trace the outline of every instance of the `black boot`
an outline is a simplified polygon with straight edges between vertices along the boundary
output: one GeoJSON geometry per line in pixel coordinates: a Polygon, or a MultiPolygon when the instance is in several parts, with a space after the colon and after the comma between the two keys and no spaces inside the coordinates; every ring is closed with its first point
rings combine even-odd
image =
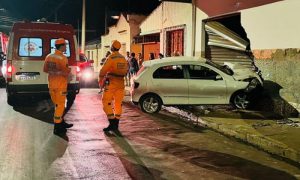
{"type": "Polygon", "coordinates": [[[117,131],[118,129],[119,120],[117,119],[109,119],[109,126],[103,129],[104,132],[113,131],[117,131]]]}
{"type": "Polygon", "coordinates": [[[62,122],[62,123],[65,128],[69,128],[73,127],[73,124],[70,123],[66,123],[64,119],[62,122]]]}
{"type": "Polygon", "coordinates": [[[66,133],[67,131],[64,125],[62,124],[64,123],[55,123],[54,125],[54,129],[53,133],[56,135],[62,135],[66,133]]]}
{"type": "Polygon", "coordinates": [[[118,126],[119,128],[119,119],[116,119],[115,117],[114,122],[114,129],[115,131],[119,131],[118,126]]]}

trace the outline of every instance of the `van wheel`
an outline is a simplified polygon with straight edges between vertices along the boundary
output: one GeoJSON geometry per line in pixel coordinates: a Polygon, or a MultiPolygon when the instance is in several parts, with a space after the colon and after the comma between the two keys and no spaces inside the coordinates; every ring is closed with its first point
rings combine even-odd
{"type": "Polygon", "coordinates": [[[142,111],[150,114],[159,112],[160,111],[162,106],[162,102],[160,98],[156,95],[152,94],[148,94],[150,95],[147,95],[141,98],[140,103],[139,101],[140,107],[142,111]]]}
{"type": "Polygon", "coordinates": [[[251,102],[250,101],[249,95],[247,93],[240,91],[241,92],[236,92],[231,98],[231,102],[234,107],[238,109],[248,109],[250,105],[251,102]]]}
{"type": "Polygon", "coordinates": [[[16,97],[15,97],[12,95],[7,94],[7,103],[12,106],[15,106],[17,104],[17,100],[16,97]]]}
{"type": "Polygon", "coordinates": [[[68,111],[71,107],[73,104],[76,97],[76,92],[68,92],[67,97],[67,102],[66,111],[68,111]]]}

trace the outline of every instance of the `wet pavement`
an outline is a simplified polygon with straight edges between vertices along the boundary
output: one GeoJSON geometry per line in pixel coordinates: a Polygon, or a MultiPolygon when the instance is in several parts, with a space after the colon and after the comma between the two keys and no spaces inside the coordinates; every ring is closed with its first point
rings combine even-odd
{"type": "Polygon", "coordinates": [[[102,108],[101,97],[98,93],[99,89],[82,89],[66,117],[66,121],[74,123],[74,127],[68,131],[67,136],[63,138],[52,135],[53,126],[51,119],[53,107],[50,101],[45,99],[23,102],[23,106],[13,108],[5,103],[6,99],[5,90],[0,89],[0,176],[0,180],[21,179],[173,179],[280,179],[296,179],[300,177],[300,171],[297,167],[276,158],[251,146],[244,144],[203,127],[192,127],[183,121],[177,115],[171,114],[166,111],[155,115],[143,114],[136,106],[124,102],[124,112],[120,125],[120,133],[104,134],[101,129],[107,126],[106,118],[102,108]]]}

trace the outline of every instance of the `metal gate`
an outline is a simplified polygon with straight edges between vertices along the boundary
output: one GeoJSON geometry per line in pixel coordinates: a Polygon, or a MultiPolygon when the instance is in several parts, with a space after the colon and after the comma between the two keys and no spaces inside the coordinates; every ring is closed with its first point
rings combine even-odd
{"type": "Polygon", "coordinates": [[[249,46],[249,42],[243,39],[237,34],[224,26],[220,23],[215,21],[205,22],[206,40],[205,57],[219,64],[223,65],[224,62],[239,63],[247,67],[252,67],[253,61],[252,57],[250,55],[247,51],[247,47],[249,46]]]}

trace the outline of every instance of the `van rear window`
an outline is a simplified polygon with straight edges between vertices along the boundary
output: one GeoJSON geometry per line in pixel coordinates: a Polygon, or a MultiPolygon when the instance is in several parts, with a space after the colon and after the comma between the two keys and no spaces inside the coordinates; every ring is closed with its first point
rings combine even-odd
{"type": "MultiPolygon", "coordinates": [[[[68,40],[64,40],[66,41],[66,52],[63,54],[67,57],[70,57],[70,45],[68,40]]],[[[55,47],[55,41],[58,39],[51,39],[51,53],[54,53],[56,48],[55,47]]]]}
{"type": "Polygon", "coordinates": [[[19,50],[19,56],[22,57],[41,57],[42,55],[43,50],[42,49],[42,39],[40,38],[36,38],[22,37],[21,39],[20,37],[19,50]]]}

